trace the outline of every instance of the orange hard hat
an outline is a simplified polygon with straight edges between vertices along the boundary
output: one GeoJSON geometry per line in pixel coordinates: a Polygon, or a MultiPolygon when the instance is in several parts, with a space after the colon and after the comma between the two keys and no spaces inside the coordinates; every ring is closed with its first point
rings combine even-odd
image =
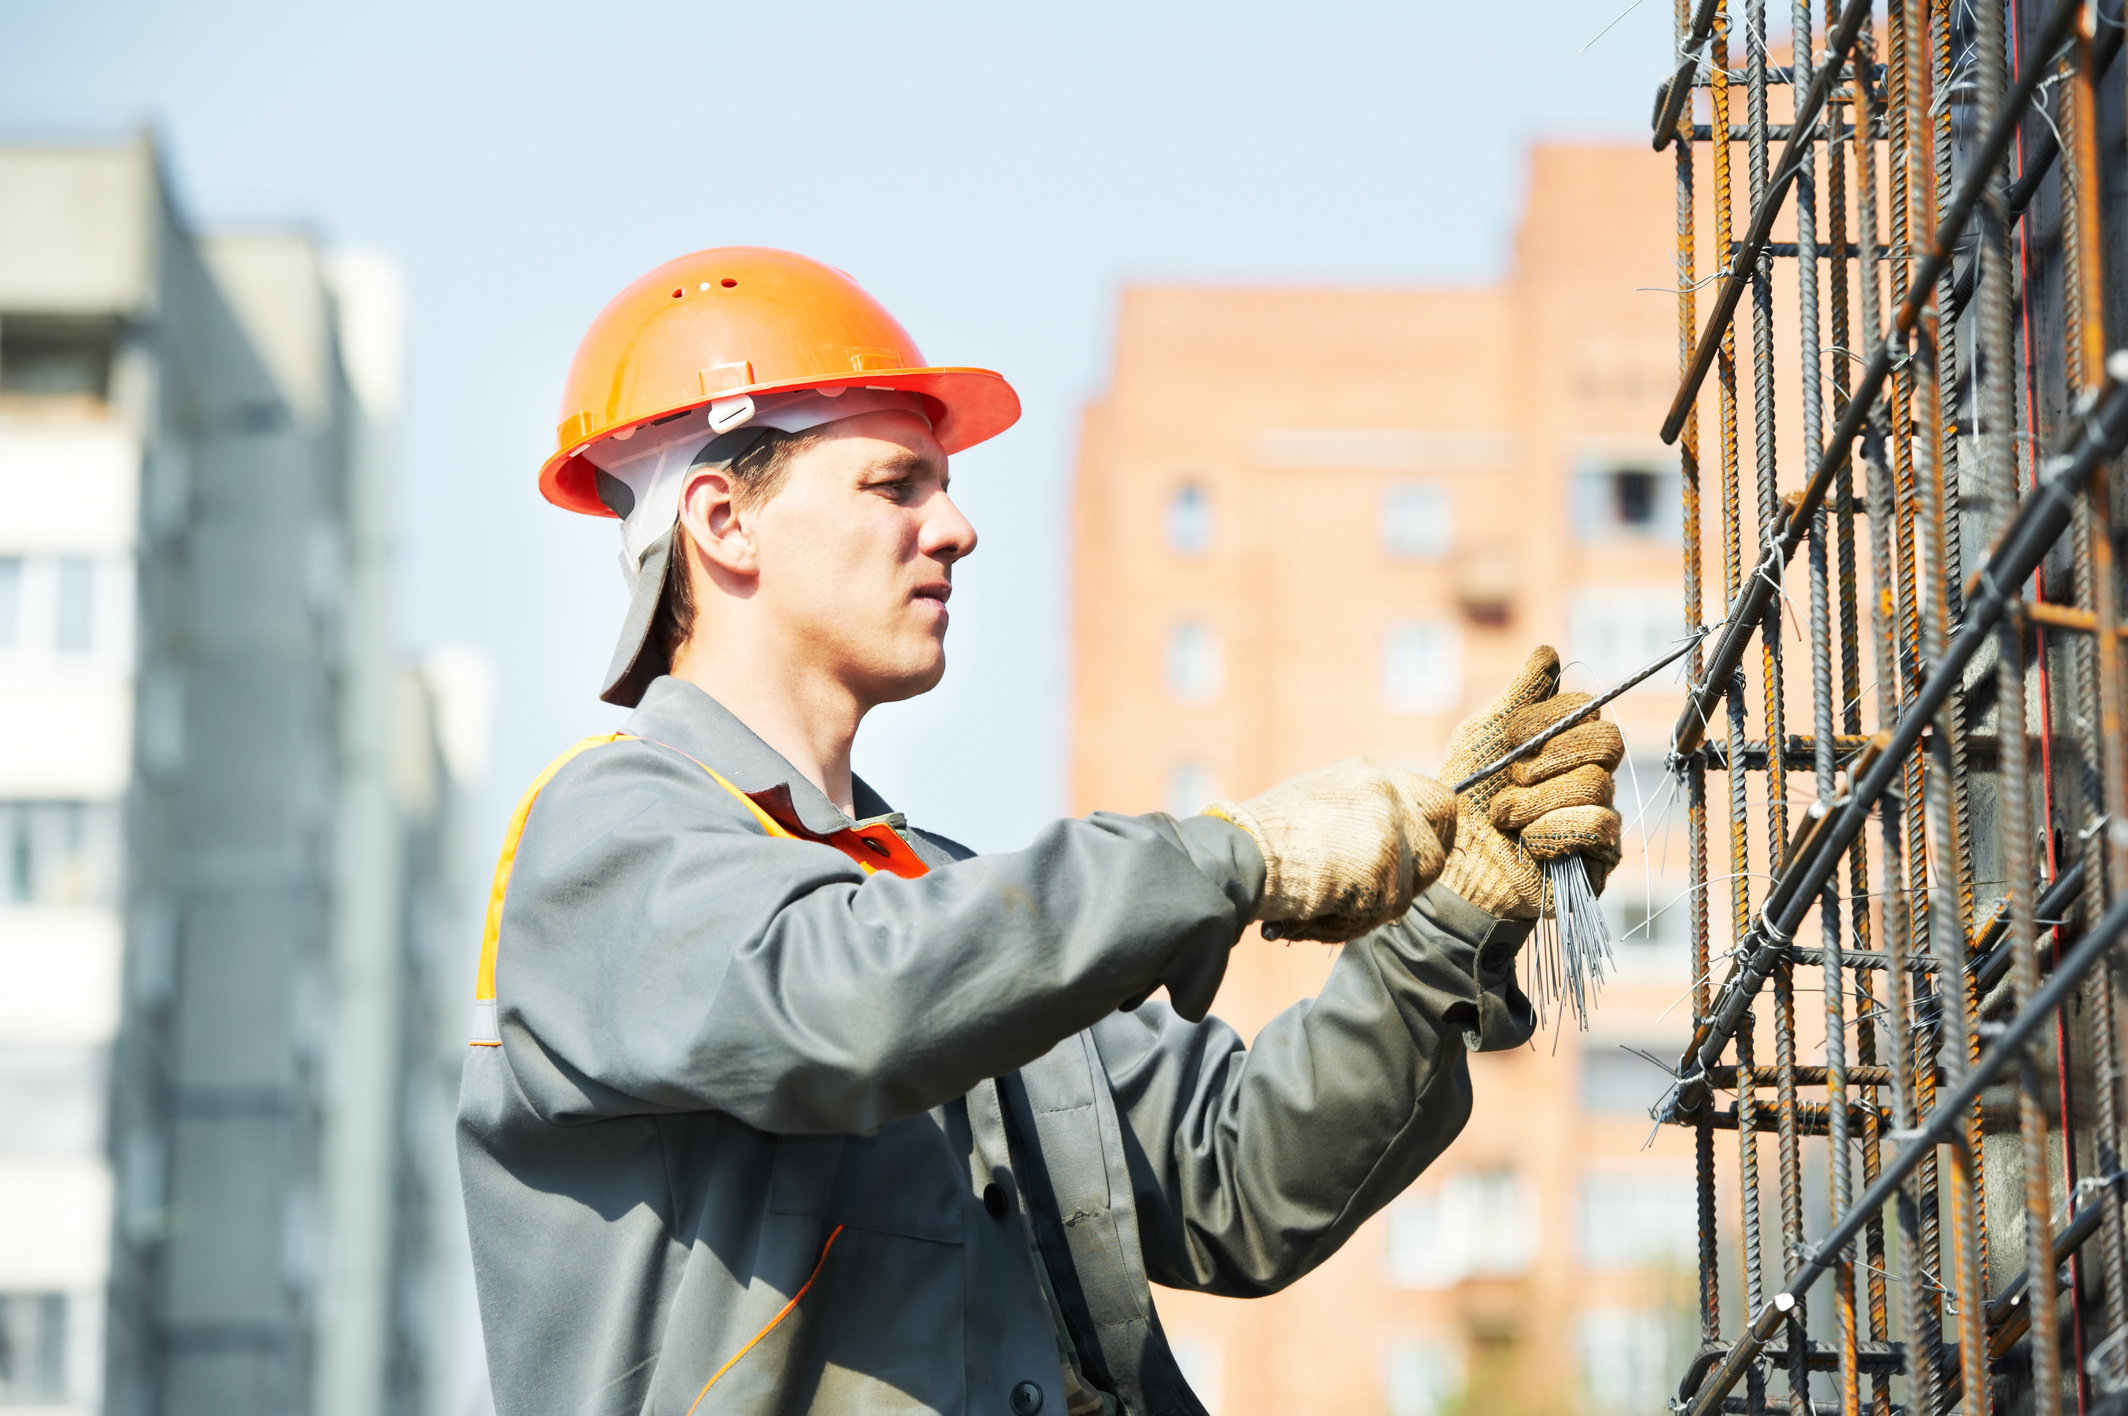
{"type": "Polygon", "coordinates": [[[598,440],[737,396],[858,387],[900,390],[920,396],[939,443],[950,455],[1010,428],[1021,412],[1017,394],[999,374],[984,369],[928,366],[913,340],[892,316],[845,273],[802,256],[771,248],[729,247],[701,251],[670,261],[630,284],[601,311],[580,344],[565,385],[555,451],[540,468],[539,489],[550,502],[575,512],[612,517],[594,489],[597,470],[584,453],[598,440]]]}

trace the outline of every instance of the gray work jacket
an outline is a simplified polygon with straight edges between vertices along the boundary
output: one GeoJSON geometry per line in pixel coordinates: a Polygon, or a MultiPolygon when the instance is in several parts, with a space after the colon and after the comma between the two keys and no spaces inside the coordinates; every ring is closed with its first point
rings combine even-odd
{"type": "Polygon", "coordinates": [[[621,740],[577,754],[546,782],[517,836],[494,952],[492,1032],[466,1059],[459,1122],[460,1161],[493,1391],[499,1416],[716,1412],[1065,1413],[1059,1344],[1033,1256],[1039,1252],[1085,1375],[1132,1416],[1201,1413],[1161,1334],[1148,1283],[1244,1297],[1272,1292],[1308,1272],[1413,1180],[1461,1130],[1472,1104],[1464,1050],[1521,1043],[1533,1022],[1511,974],[1526,925],[1501,924],[1436,886],[1404,920],[1345,946],[1322,993],[1273,1019],[1249,1049],[1206,1010],[1262,888],[1263,862],[1247,834],[1218,819],[1099,815],[1052,824],[1023,852],[982,856],[905,825],[860,783],[859,812],[891,822],[931,871],[917,879],[865,873],[833,845],[776,837],[706,767],[749,794],[788,790],[781,807],[818,835],[852,825],[790,765],[699,689],[668,677],[653,683],[621,740]],[[1172,1001],[1122,1007],[1163,985],[1172,1001]]]}

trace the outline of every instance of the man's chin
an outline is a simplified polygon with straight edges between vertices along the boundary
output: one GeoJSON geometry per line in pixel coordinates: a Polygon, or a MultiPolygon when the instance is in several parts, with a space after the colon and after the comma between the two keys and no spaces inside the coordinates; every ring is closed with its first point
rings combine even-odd
{"type": "Polygon", "coordinates": [[[927,693],[942,681],[946,666],[945,657],[942,650],[925,665],[881,673],[872,676],[871,692],[866,695],[875,705],[903,701],[927,693]]]}

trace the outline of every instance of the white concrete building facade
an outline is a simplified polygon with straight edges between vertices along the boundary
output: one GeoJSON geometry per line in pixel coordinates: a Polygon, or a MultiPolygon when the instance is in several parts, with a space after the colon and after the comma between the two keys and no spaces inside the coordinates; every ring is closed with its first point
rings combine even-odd
{"type": "Polygon", "coordinates": [[[300,231],[197,237],[178,214],[151,143],[0,147],[0,1409],[157,1416],[462,1410],[458,1284],[445,1076],[457,1050],[437,1015],[464,948],[456,842],[470,752],[465,667],[428,673],[399,663],[390,633],[391,457],[397,405],[397,282],[376,258],[331,261],[300,231]]]}

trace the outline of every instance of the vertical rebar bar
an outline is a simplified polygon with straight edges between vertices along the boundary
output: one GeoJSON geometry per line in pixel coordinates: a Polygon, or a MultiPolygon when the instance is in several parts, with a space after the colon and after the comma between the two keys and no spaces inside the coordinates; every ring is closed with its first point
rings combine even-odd
{"type": "MultiPolygon", "coordinates": [[[[1743,1196],[1743,1228],[1738,1236],[1743,1243],[1743,1311],[1755,1315],[1766,1300],[1760,1250],[1764,1249],[1758,1209],[1758,1082],[1752,1078],[1757,1059],[1751,1051],[1751,1013],[1736,1021],[1736,1181],[1743,1196]]],[[[1758,1382],[1758,1371],[1753,1367],[1749,1404],[1754,1413],[1763,1408],[1764,1396],[1758,1382]]]]}
{"type": "MultiPolygon", "coordinates": [[[[1861,314],[1873,357],[1882,336],[1878,258],[1876,116],[1882,106],[1874,102],[1870,73],[1875,48],[1866,37],[1857,44],[1851,90],[1855,109],[1855,208],[1861,314]]],[[[1890,723],[1895,706],[1896,671],[1890,647],[1891,617],[1888,593],[1890,494],[1881,436],[1872,431],[1863,441],[1872,573],[1870,627],[1876,667],[1874,712],[1880,728],[1890,723]]],[[[1843,520],[1843,629],[1848,731],[1861,732],[1860,627],[1854,596],[1853,478],[1851,461],[1840,484],[1851,514],[1843,520]]],[[[1865,1229],[1863,1249],[1869,1340],[1886,1343],[1890,1337],[1885,1234],[1881,1215],[1871,1215],[1865,1229]]],[[[1867,836],[1859,837],[1850,852],[1850,918],[1858,951],[1885,935],[1871,927],[1872,894],[1867,836]]],[[[1857,970],[1855,1004],[1857,1059],[1866,1066],[1878,1063],[1877,1037],[1880,1021],[1870,972],[1857,970]]],[[[1864,1089],[1862,1155],[1865,1184],[1874,1181],[1881,1168],[1880,1091],[1864,1089]]],[[[1873,1416],[1891,1416],[1890,1376],[1879,1367],[1872,1377],[1873,1416]]]]}
{"type": "MultiPolygon", "coordinates": [[[[1842,463],[1832,507],[1817,514],[1811,532],[1813,675],[1825,681],[1816,687],[1816,777],[1819,802],[1830,803],[1837,790],[1833,737],[1854,709],[1847,701],[1857,690],[1857,616],[1854,550],[1852,464],[1842,463]],[[1838,564],[1839,693],[1836,705],[1830,644],[1833,609],[1827,584],[1829,554],[1838,564]],[[1827,549],[1828,535],[1837,540],[1836,550],[1827,549]]],[[[1827,885],[1821,911],[1830,1206],[1833,1215],[1845,1212],[1852,1200],[1841,902],[1837,877],[1827,885]]],[[[1852,100],[1845,116],[1837,99],[1828,110],[1827,162],[1828,240],[1834,252],[1830,297],[1833,415],[1843,417],[1848,401],[1849,324],[1845,147],[1852,130],[1852,100]]],[[[1860,1394],[1852,1245],[1843,1252],[1833,1274],[1838,1401],[1841,1416],[1859,1416],[1860,1394]]],[[[1851,85],[1860,84],[1864,61],[1858,53],[1851,85]]],[[[1855,718],[1849,736],[1858,735],[1859,718],[1855,718]]]]}
{"type": "MultiPolygon", "coordinates": [[[[1682,768],[1688,830],[1687,859],[1694,1026],[1707,1013],[1710,968],[1705,763],[1696,756],[1682,768]]],[[[1702,1117],[1695,1130],[1694,1157],[1701,1342],[1716,1343],[1721,1337],[1719,1230],[1712,1118],[1702,1117]]],[[[1674,142],[1677,189],[1677,276],[1680,372],[1689,367],[1697,329],[1695,227],[1697,216],[1694,146],[1690,140],[1691,104],[1680,108],[1678,135],[1674,142]]],[[[1704,618],[1702,531],[1698,410],[1696,405],[1687,419],[1679,447],[1682,518],[1681,549],[1685,620],[1688,633],[1697,630],[1704,618]]],[[[1675,26],[1680,49],[1688,42],[1692,20],[1690,0],[1675,0],[1675,26]]],[[[1697,641],[1687,658],[1688,676],[1696,682],[1704,668],[1697,641]]]]}
{"type": "MultiPolygon", "coordinates": [[[[2007,883],[2009,945],[2014,951],[2012,977],[2015,1000],[2031,998],[2039,989],[2025,731],[2027,713],[2023,615],[2006,616],[1998,638],[1999,823],[2007,883]]],[[[2047,1282],[2033,1280],[2031,1292],[2031,1356],[2036,1416],[2059,1416],[2061,1388],[2058,1322],[2052,1295],[2053,1247],[2053,1200],[2042,1080],[2039,1067],[2040,1042],[2027,1043],[2027,1055],[2019,1077],[2019,1120],[2024,1187],[2027,1274],[2048,1276],[2047,1282]]]]}
{"type": "MultiPolygon", "coordinates": [[[[2077,602],[2093,615],[2094,633],[2072,646],[2081,712],[2078,736],[2085,779],[2083,820],[2073,823],[2084,840],[2084,918],[2094,919],[2128,882],[2118,835],[2123,818],[2121,723],[2121,658],[2116,626],[2115,572],[2111,529],[2110,467],[2100,465],[2080,501],[2071,541],[2077,602]],[[2111,829],[2096,827],[2102,815],[2111,829]]],[[[2063,224],[2065,384],[2079,394],[2095,385],[2105,351],[2103,299],[2105,275],[2098,231],[2102,196],[2097,160],[2097,73],[2092,49],[2094,13],[2088,6],[2078,26],[2062,118],[2065,160],[2062,174],[2063,224]]],[[[2121,1167],[2119,991],[2124,981],[2117,959],[2108,959],[2086,993],[2091,1009],[2089,1036],[2096,1074],[2093,1089],[2098,1171],[2105,1176],[2121,1167]]],[[[2128,1328],[2128,1222],[2124,1222],[2118,1187],[2110,1187],[2091,1201],[2104,1207],[2099,1251],[2104,1284],[2104,1324],[2109,1337],[2128,1328]]],[[[2108,1375],[2117,1379],[2123,1368],[2117,1343],[2108,1375]]]]}
{"type": "MultiPolygon", "coordinates": [[[[1894,813],[1882,813],[1881,926],[1876,932],[1893,967],[1887,970],[1886,996],[1881,1011],[1872,995],[1870,975],[1857,972],[1858,1056],[1865,1063],[1879,1062],[1877,1039],[1882,1036],[1890,1067],[1895,1125],[1905,1110],[1910,1092],[1900,1065],[1904,1018],[1903,992],[1888,982],[1898,969],[1896,940],[1904,938],[1905,916],[1896,906],[1903,897],[1897,866],[1898,825],[1894,813]]],[[[1896,615],[1888,575],[1893,559],[1894,488],[1882,438],[1874,433],[1864,443],[1874,587],[1872,598],[1872,644],[1876,675],[1876,709],[1879,724],[1892,722],[1897,710],[1896,615]]],[[[1872,1217],[1865,1232],[1871,1339],[1888,1342],[1891,1334],[1887,1271],[1888,1248],[1882,1215],[1872,1217]]],[[[1881,1170],[1881,1123],[1874,1107],[1864,1118],[1863,1153],[1865,1183],[1873,1182],[1881,1170]]],[[[1881,1370],[1873,1384],[1874,1416],[1892,1416],[1889,1378],[1881,1370]]],[[[1866,181],[1860,210],[1865,242],[1873,235],[1873,181],[1866,181]]],[[[1870,889],[1865,847],[1858,886],[1859,912],[1866,921],[1870,889]]]]}

